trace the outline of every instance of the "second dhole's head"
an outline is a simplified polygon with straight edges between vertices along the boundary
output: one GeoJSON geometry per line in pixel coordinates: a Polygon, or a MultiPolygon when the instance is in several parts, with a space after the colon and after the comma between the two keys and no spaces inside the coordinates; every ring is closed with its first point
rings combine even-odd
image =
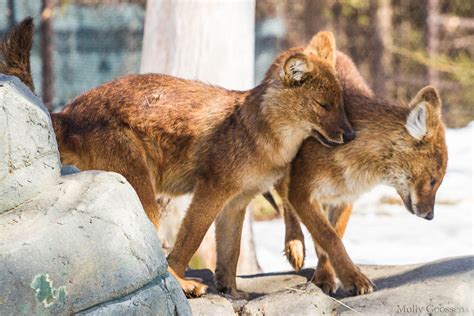
{"type": "Polygon", "coordinates": [[[342,88],[336,76],[335,67],[336,52],[334,36],[329,32],[318,32],[304,49],[292,49],[280,55],[276,60],[267,74],[266,79],[271,81],[273,85],[267,93],[271,93],[272,103],[279,103],[279,112],[284,111],[284,120],[291,120],[305,128],[324,145],[331,147],[351,140],[356,136],[345,113],[342,96],[342,88]]]}
{"type": "Polygon", "coordinates": [[[436,193],[445,175],[448,160],[444,126],[441,117],[441,100],[435,88],[429,86],[420,90],[410,104],[401,140],[394,140],[393,145],[397,147],[387,168],[391,176],[390,182],[397,190],[402,199],[407,210],[416,215],[429,220],[433,219],[436,193]]]}

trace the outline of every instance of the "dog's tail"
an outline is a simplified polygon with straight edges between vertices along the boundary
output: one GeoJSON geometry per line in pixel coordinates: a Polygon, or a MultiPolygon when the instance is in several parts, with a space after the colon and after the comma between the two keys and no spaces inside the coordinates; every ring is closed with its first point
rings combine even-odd
{"type": "Polygon", "coordinates": [[[32,46],[34,27],[33,20],[31,17],[27,17],[21,22],[12,28],[0,44],[0,73],[16,76],[17,77],[34,92],[34,86],[31,72],[30,59],[30,53],[32,46]]]}
{"type": "Polygon", "coordinates": [[[268,191],[262,194],[263,196],[277,212],[277,213],[281,214],[280,209],[278,205],[271,192],[268,191]]]}

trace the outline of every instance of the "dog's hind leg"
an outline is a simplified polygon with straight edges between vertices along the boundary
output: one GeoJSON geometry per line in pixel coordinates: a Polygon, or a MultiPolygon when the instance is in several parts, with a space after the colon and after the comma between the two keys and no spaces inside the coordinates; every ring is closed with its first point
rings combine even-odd
{"type": "Polygon", "coordinates": [[[294,210],[289,202],[285,200],[284,205],[284,211],[285,235],[285,247],[284,251],[287,258],[290,263],[296,272],[301,270],[304,264],[305,256],[305,251],[304,236],[301,228],[300,221],[294,210]]]}
{"type": "Polygon", "coordinates": [[[155,193],[153,189],[153,185],[147,169],[145,166],[134,162],[133,170],[129,170],[129,169],[122,171],[122,174],[132,186],[135,190],[150,221],[152,222],[158,232],[160,221],[161,211],[157,202],[155,193]]]}
{"type": "Polygon", "coordinates": [[[245,205],[239,209],[234,209],[227,207],[220,213],[215,222],[216,228],[216,236],[217,258],[215,278],[218,290],[236,299],[246,299],[247,295],[245,292],[237,290],[236,279],[237,266],[240,253],[240,249],[242,230],[246,209],[246,205],[245,205]]]}

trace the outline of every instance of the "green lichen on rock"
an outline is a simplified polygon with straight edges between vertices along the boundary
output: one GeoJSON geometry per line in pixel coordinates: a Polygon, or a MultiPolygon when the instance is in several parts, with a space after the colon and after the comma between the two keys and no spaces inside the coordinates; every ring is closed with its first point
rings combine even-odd
{"type": "Polygon", "coordinates": [[[64,303],[67,296],[66,287],[61,285],[59,288],[54,288],[53,283],[48,274],[40,274],[35,276],[31,284],[31,288],[33,288],[36,292],[36,299],[46,307],[48,307],[56,303],[60,303],[60,304],[64,303]]]}

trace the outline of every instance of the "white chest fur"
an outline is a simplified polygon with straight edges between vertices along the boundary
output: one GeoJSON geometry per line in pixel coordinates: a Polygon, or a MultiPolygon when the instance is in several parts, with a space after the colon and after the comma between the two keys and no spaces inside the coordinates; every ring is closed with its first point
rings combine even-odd
{"type": "Polygon", "coordinates": [[[324,203],[336,204],[347,203],[353,203],[359,196],[373,188],[376,184],[381,182],[379,177],[365,169],[347,168],[341,177],[337,178],[337,179],[329,177],[322,178],[318,178],[313,184],[312,198],[324,203]]]}
{"type": "Polygon", "coordinates": [[[280,129],[278,135],[279,133],[279,145],[275,148],[270,148],[270,146],[274,147],[275,145],[267,144],[269,151],[272,151],[274,153],[269,157],[273,160],[273,164],[280,167],[284,165],[288,165],[293,160],[297,153],[303,142],[309,135],[310,129],[302,126],[302,123],[301,126],[293,127],[288,126],[280,129]]]}

